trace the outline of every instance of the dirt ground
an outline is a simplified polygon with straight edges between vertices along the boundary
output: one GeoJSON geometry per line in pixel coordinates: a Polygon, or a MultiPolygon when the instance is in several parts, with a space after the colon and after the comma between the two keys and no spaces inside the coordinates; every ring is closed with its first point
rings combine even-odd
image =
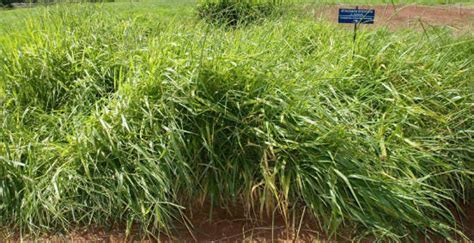
{"type": "MultiPolygon", "coordinates": [[[[372,25],[364,25],[363,28],[373,28],[386,27],[390,30],[409,29],[414,29],[421,30],[429,28],[433,26],[445,26],[452,29],[456,32],[464,32],[474,31],[474,5],[462,6],[461,4],[444,6],[410,5],[394,5],[389,4],[385,5],[378,5],[374,6],[362,5],[357,6],[361,9],[375,9],[375,23],[372,25]]],[[[344,5],[330,5],[320,6],[309,8],[315,18],[329,20],[335,24],[338,20],[338,8],[352,8],[356,6],[352,5],[344,5]]],[[[347,24],[349,28],[353,25],[347,24]]]]}
{"type": "MultiPolygon", "coordinates": [[[[312,242],[329,238],[316,227],[317,223],[309,217],[308,211],[302,211],[297,214],[290,216],[290,220],[286,222],[280,214],[276,213],[274,217],[269,217],[259,220],[244,214],[243,208],[237,207],[231,209],[215,208],[210,216],[209,205],[205,205],[192,208],[188,207],[186,218],[189,222],[188,226],[184,225],[176,225],[171,236],[164,233],[157,239],[143,238],[135,233],[137,229],[132,229],[131,234],[127,237],[123,227],[118,226],[111,230],[97,228],[93,230],[87,229],[77,230],[66,235],[59,234],[40,237],[41,241],[47,241],[52,243],[69,241],[74,242],[158,242],[234,242],[238,241],[263,242],[272,241],[285,242],[312,242]]],[[[18,236],[11,236],[12,241],[20,241],[18,236]]],[[[26,242],[30,241],[26,238],[26,242]]]]}
{"type": "MultiPolygon", "coordinates": [[[[289,216],[290,220],[286,223],[281,216],[268,217],[260,221],[251,220],[248,216],[244,215],[242,208],[234,208],[230,210],[222,209],[214,209],[212,219],[210,218],[208,205],[201,207],[196,207],[192,210],[188,210],[188,219],[190,223],[188,227],[184,226],[179,226],[174,229],[173,238],[164,234],[158,239],[152,239],[142,238],[134,233],[134,229],[127,238],[122,226],[112,230],[97,229],[93,230],[78,230],[67,235],[58,235],[41,237],[41,242],[156,242],[235,242],[240,241],[255,242],[331,242],[350,241],[351,237],[334,239],[329,238],[316,226],[319,224],[310,218],[307,211],[289,216]]],[[[464,216],[452,211],[462,226],[464,234],[474,241],[474,203],[469,203],[460,206],[464,209],[464,216]]],[[[443,239],[434,237],[434,242],[446,242],[443,239]]],[[[16,237],[12,237],[13,242],[20,240],[16,237]]],[[[367,239],[366,242],[370,242],[373,240],[367,239]]],[[[420,238],[423,243],[424,238],[420,238]]]]}

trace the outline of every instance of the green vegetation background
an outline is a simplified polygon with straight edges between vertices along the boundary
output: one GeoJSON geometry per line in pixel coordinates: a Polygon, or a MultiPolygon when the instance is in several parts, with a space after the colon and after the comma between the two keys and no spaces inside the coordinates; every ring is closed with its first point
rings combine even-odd
{"type": "Polygon", "coordinates": [[[144,233],[156,235],[161,231],[168,231],[181,222],[184,208],[197,201],[209,200],[218,208],[243,202],[249,212],[270,213],[276,209],[285,215],[293,208],[306,207],[330,235],[351,234],[356,238],[371,235],[381,239],[403,240],[416,238],[421,231],[427,237],[432,233],[450,240],[456,235],[462,235],[451,211],[472,198],[474,143],[473,33],[456,37],[448,28],[429,28],[424,32],[405,30],[393,32],[383,29],[372,31],[362,29],[356,43],[352,42],[352,32],[333,23],[317,22],[293,7],[284,15],[270,17],[256,24],[233,29],[210,25],[196,19],[193,2],[150,1],[97,4],[70,4],[0,11],[0,123],[0,226],[25,233],[70,230],[76,226],[123,225],[129,229],[136,223],[144,233]]]}

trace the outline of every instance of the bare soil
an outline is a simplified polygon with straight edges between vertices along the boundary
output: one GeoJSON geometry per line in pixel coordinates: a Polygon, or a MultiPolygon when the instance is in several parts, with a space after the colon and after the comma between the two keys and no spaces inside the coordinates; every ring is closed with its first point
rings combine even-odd
{"type": "MultiPolygon", "coordinates": [[[[169,236],[164,234],[157,239],[143,238],[136,233],[136,229],[127,237],[123,227],[117,227],[111,230],[97,228],[93,230],[87,229],[75,231],[66,235],[62,235],[58,234],[49,236],[42,236],[40,241],[55,242],[155,242],[159,241],[164,242],[236,242],[241,241],[254,242],[331,242],[350,241],[349,231],[347,238],[330,238],[318,227],[318,223],[310,218],[307,212],[301,211],[294,215],[290,215],[290,220],[286,221],[277,213],[272,217],[265,217],[260,221],[253,219],[249,215],[245,215],[242,208],[236,207],[229,209],[215,208],[211,216],[209,212],[209,205],[205,205],[187,210],[187,217],[189,221],[189,226],[179,226],[173,230],[173,236],[169,236]]],[[[464,212],[463,215],[453,210],[454,215],[462,226],[462,232],[474,242],[474,203],[467,203],[461,206],[464,212]]],[[[434,237],[434,242],[445,242],[445,239],[434,237]]],[[[20,241],[18,237],[13,236],[10,240],[11,242],[20,241]]],[[[420,232],[420,238],[422,242],[424,241],[420,232]]],[[[370,238],[365,242],[373,242],[370,238]]]]}
{"type": "Polygon", "coordinates": [[[474,242],[474,200],[463,205],[461,205],[464,214],[462,215],[458,213],[456,214],[455,215],[460,225],[462,225],[462,230],[465,235],[470,239],[471,239],[471,242],[474,242]]]}
{"type": "MultiPolygon", "coordinates": [[[[396,5],[388,4],[386,5],[359,5],[359,9],[375,9],[375,23],[372,25],[364,25],[364,28],[375,28],[386,27],[390,30],[411,29],[421,30],[437,26],[444,26],[452,29],[456,32],[468,32],[474,30],[474,4],[467,7],[460,4],[446,6],[408,5],[396,5]]],[[[312,7],[310,9],[315,18],[328,20],[337,24],[338,16],[338,8],[354,8],[354,5],[342,5],[328,5],[312,7]]],[[[352,27],[349,23],[348,28],[352,27]]]]}
{"type": "MultiPolygon", "coordinates": [[[[237,242],[243,241],[258,242],[276,241],[279,242],[313,242],[328,238],[316,225],[318,223],[311,219],[306,210],[290,216],[291,219],[287,221],[277,212],[273,216],[264,216],[263,219],[256,220],[257,216],[251,216],[244,213],[243,207],[238,206],[227,209],[221,208],[214,208],[211,215],[210,204],[205,205],[190,207],[186,210],[186,219],[189,225],[177,225],[170,236],[164,233],[158,238],[144,238],[137,233],[138,229],[132,229],[130,234],[127,236],[123,226],[117,226],[112,229],[104,229],[98,228],[92,229],[79,229],[66,235],[58,234],[49,235],[40,237],[41,241],[45,241],[54,243],[59,242],[157,242],[237,242]]],[[[15,235],[8,240],[21,242],[19,236],[15,235]]],[[[34,239],[29,242],[35,242],[34,239]]],[[[30,241],[26,238],[26,242],[30,241]]]]}

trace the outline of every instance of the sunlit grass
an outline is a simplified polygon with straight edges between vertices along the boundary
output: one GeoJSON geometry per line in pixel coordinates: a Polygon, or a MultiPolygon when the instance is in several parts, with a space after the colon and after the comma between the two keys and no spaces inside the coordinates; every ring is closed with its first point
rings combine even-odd
{"type": "Polygon", "coordinates": [[[21,28],[10,28],[0,36],[1,133],[0,140],[0,225],[23,233],[68,230],[78,226],[140,225],[144,232],[155,236],[182,222],[183,206],[204,199],[220,206],[244,204],[248,210],[266,214],[276,209],[286,216],[291,206],[306,207],[331,236],[343,232],[356,232],[355,237],[371,235],[381,239],[406,240],[433,233],[448,238],[456,236],[459,228],[449,210],[465,199],[465,191],[472,189],[474,145],[473,133],[474,73],[472,56],[474,49],[472,34],[455,38],[445,29],[432,29],[425,33],[408,31],[391,33],[385,30],[361,31],[355,46],[350,33],[334,25],[292,15],[270,18],[244,28],[226,29],[209,25],[196,19],[190,6],[182,6],[183,13],[173,7],[159,7],[156,13],[125,5],[116,9],[103,5],[56,6],[34,10],[38,14],[25,17],[21,28]]]}

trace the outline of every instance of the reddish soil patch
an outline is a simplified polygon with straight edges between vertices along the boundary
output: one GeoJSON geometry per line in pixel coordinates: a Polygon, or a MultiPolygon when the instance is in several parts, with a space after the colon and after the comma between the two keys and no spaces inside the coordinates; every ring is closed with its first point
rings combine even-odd
{"type": "Polygon", "coordinates": [[[458,214],[460,213],[455,214],[456,217],[458,221],[462,226],[462,230],[465,235],[474,242],[474,201],[470,202],[468,202],[460,207],[463,209],[463,215],[458,214]]]}
{"type": "Polygon", "coordinates": [[[319,239],[327,239],[327,236],[323,235],[321,230],[315,230],[318,224],[308,217],[308,211],[296,213],[290,216],[291,219],[287,221],[277,212],[273,216],[267,216],[260,220],[256,220],[257,216],[246,215],[243,208],[239,207],[235,207],[230,209],[215,208],[210,216],[209,207],[210,206],[206,205],[202,207],[194,207],[192,215],[188,216],[190,221],[193,226],[192,233],[187,229],[178,229],[176,236],[179,241],[189,241],[210,242],[215,241],[219,242],[252,241],[268,241],[291,242],[295,241],[302,242],[308,242],[315,241],[319,239]]]}
{"type": "MultiPolygon", "coordinates": [[[[260,220],[256,220],[257,216],[250,216],[244,213],[243,207],[235,207],[230,209],[218,208],[214,208],[211,216],[209,204],[188,208],[186,217],[189,222],[189,226],[181,225],[173,229],[172,237],[162,233],[159,239],[151,238],[144,238],[135,233],[139,230],[132,228],[131,233],[127,238],[124,227],[117,227],[111,230],[101,229],[98,228],[93,230],[87,229],[81,230],[79,229],[66,235],[59,234],[40,237],[41,241],[45,241],[53,243],[60,242],[174,242],[238,242],[242,241],[259,242],[315,242],[329,238],[322,233],[322,230],[317,230],[317,223],[309,217],[308,211],[303,211],[291,215],[289,221],[285,222],[284,218],[277,212],[274,217],[264,217],[260,220]]],[[[12,236],[12,242],[20,241],[19,236],[12,236]]],[[[21,242],[35,242],[35,240],[27,240],[21,242]]]]}
{"type": "MultiPolygon", "coordinates": [[[[209,213],[209,205],[205,205],[188,210],[187,218],[191,226],[180,226],[174,229],[173,238],[164,234],[158,238],[160,242],[235,242],[239,241],[254,242],[329,242],[350,241],[350,232],[347,239],[343,238],[328,240],[328,236],[324,234],[322,230],[318,229],[318,223],[310,218],[307,210],[306,213],[301,212],[289,215],[290,220],[286,222],[277,212],[274,217],[265,217],[260,221],[255,220],[256,216],[245,215],[243,209],[238,207],[230,209],[215,208],[211,216],[209,213]]],[[[142,238],[134,233],[137,231],[132,229],[131,233],[127,238],[122,226],[112,230],[95,229],[97,230],[78,230],[66,235],[56,235],[45,237],[40,237],[41,241],[56,242],[157,242],[157,239],[142,238]]],[[[462,230],[467,237],[474,241],[474,204],[469,203],[460,206],[463,208],[464,214],[462,215],[453,210],[457,219],[462,226],[462,230]]],[[[433,236],[434,242],[445,242],[445,240],[437,236],[433,236]]],[[[374,240],[369,238],[362,242],[371,242],[374,240]]],[[[423,243],[424,239],[420,232],[420,239],[423,243]]],[[[13,243],[17,238],[13,237],[13,243]]],[[[36,242],[27,240],[26,242],[36,242]]]]}
{"type": "MultiPolygon", "coordinates": [[[[362,9],[375,9],[376,13],[375,21],[375,25],[363,25],[368,28],[386,27],[391,30],[404,29],[415,29],[420,30],[428,28],[432,26],[445,26],[453,28],[456,31],[466,32],[474,29],[474,7],[462,7],[462,5],[438,6],[412,5],[396,5],[386,4],[388,5],[362,6],[358,7],[362,9]]],[[[316,18],[329,19],[332,23],[337,23],[339,8],[353,8],[353,5],[326,5],[311,8],[311,10],[316,18]]]]}

